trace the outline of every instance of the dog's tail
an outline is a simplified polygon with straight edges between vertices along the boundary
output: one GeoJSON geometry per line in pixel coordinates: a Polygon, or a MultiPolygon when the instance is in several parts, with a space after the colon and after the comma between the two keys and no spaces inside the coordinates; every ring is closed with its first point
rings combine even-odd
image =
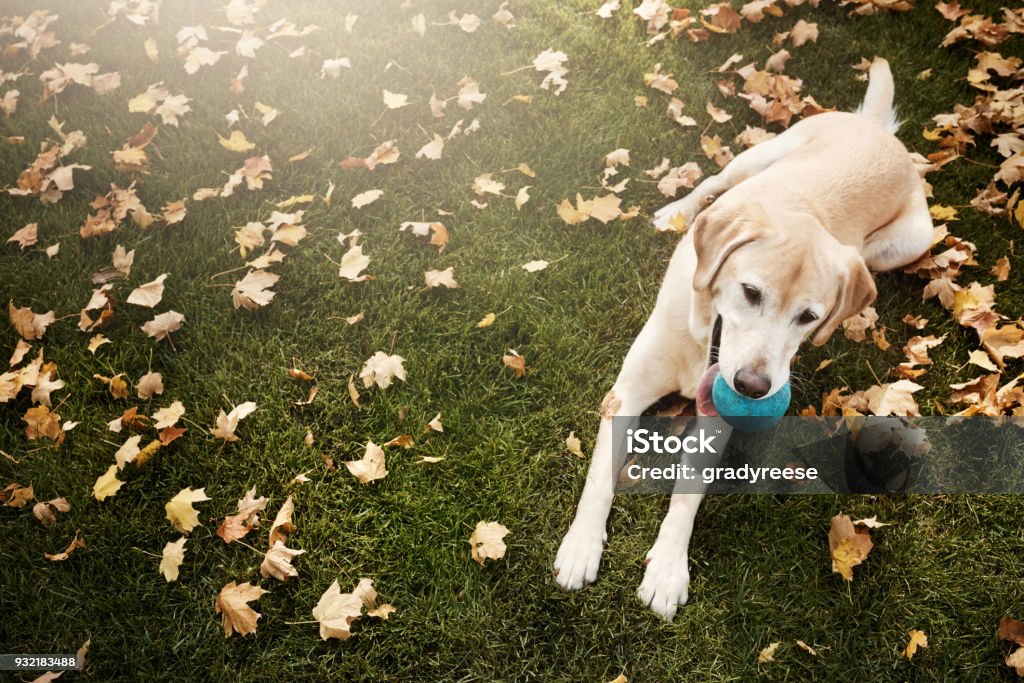
{"type": "Polygon", "coordinates": [[[897,118],[894,102],[894,84],[892,75],[888,62],[876,56],[869,70],[869,84],[863,101],[856,112],[881,124],[893,133],[897,132],[901,123],[897,118]]]}

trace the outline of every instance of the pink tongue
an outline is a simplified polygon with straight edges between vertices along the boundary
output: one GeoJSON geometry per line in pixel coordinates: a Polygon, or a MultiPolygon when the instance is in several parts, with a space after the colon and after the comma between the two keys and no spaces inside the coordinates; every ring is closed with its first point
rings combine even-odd
{"type": "Polygon", "coordinates": [[[719,373],[719,366],[717,362],[708,368],[700,380],[698,385],[695,399],[699,414],[715,417],[719,415],[712,398],[712,390],[714,382],[719,373]]]}

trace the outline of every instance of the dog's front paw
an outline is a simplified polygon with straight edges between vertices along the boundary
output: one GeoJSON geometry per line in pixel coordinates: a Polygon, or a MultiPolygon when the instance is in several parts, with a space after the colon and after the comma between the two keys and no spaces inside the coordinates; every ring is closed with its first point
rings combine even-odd
{"type": "Polygon", "coordinates": [[[677,549],[664,549],[655,544],[647,554],[645,575],[637,593],[640,600],[667,622],[672,622],[679,605],[685,605],[688,599],[689,574],[687,557],[685,553],[680,554],[677,549]]]}
{"type": "Polygon", "coordinates": [[[603,529],[595,531],[585,531],[572,526],[564,537],[557,553],[554,565],[555,581],[565,590],[575,590],[588,586],[596,580],[607,534],[603,529]]]}

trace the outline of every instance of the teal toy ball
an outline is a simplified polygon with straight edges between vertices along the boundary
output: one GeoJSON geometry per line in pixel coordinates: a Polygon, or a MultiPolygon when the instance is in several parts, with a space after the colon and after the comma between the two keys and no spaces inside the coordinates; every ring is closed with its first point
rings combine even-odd
{"type": "Polygon", "coordinates": [[[762,431],[775,425],[787,411],[791,398],[791,388],[788,382],[772,395],[761,399],[752,399],[739,394],[730,387],[722,375],[718,374],[714,381],[712,391],[712,400],[720,416],[733,427],[741,431],[751,432],[762,431]]]}

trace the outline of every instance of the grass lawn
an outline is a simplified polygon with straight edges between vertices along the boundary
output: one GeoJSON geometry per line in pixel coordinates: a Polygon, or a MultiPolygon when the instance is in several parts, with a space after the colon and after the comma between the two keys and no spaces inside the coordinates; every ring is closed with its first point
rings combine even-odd
{"type": "MultiPolygon", "coordinates": [[[[726,143],[760,119],[742,100],[721,96],[710,71],[736,52],[761,65],[772,52],[772,36],[802,19],[818,23],[818,41],[795,49],[786,70],[823,106],[852,109],[864,93],[850,66],[878,54],[893,65],[904,143],[923,154],[937,149],[920,135],[933,116],[975,98],[964,77],[974,63],[972,44],[938,47],[951,25],[925,1],[910,12],[852,18],[829,1],[698,43],[668,39],[651,46],[630,2],[606,21],[594,16],[597,0],[513,0],[514,29],[491,20],[499,2],[268,0],[251,25],[263,38],[277,18],[322,28],[306,36],[269,39],[250,59],[237,54],[219,3],[168,0],[156,23],[107,22],[107,2],[3,1],[3,16],[49,8],[60,44],[32,59],[23,52],[0,57],[2,69],[32,73],[7,86],[22,92],[16,113],[0,119],[1,136],[25,136],[23,145],[0,140],[1,184],[12,186],[49,138],[51,115],[89,140],[65,160],[89,165],[56,205],[0,192],[3,239],[31,221],[39,223],[37,246],[0,245],[1,300],[58,316],[26,359],[42,348],[66,386],[52,395],[60,419],[79,422],[61,445],[26,439],[23,415],[33,404],[26,390],[0,408],[0,484],[31,484],[39,501],[65,496],[72,508],[47,529],[25,508],[0,507],[0,652],[69,653],[90,639],[86,668],[61,680],[184,680],[607,681],[624,672],[632,681],[821,680],[1010,680],[1005,645],[994,636],[1001,615],[1024,613],[1020,500],[1013,497],[722,497],[706,500],[692,540],[690,603],[665,625],[634,598],[644,559],[667,503],[662,497],[622,496],[615,503],[600,581],[586,591],[564,595],[551,579],[551,565],[582,486],[586,463],[567,452],[563,440],[574,430],[590,453],[600,401],[651,308],[677,235],[656,232],[645,218],[668,201],[642,172],[666,158],[716,172],[698,145],[705,124],[726,143]],[[302,222],[309,233],[278,266],[274,300],[256,310],[234,309],[229,287],[245,274],[234,230],[270,217],[279,201],[315,193],[302,222]],[[114,435],[106,424],[134,405],[147,416],[179,399],[188,432],[141,467],[126,466],[117,495],[98,502],[91,491],[132,429],[114,435]],[[347,641],[322,641],[310,611],[334,579],[348,592],[364,576],[397,611],[386,621],[362,616],[347,641]],[[133,182],[149,212],[187,197],[182,223],[139,230],[130,218],[109,235],[84,239],[78,233],[95,197],[133,182]],[[605,153],[631,150],[622,205],[642,207],[634,220],[568,226],[554,211],[563,198],[598,194],[605,153]],[[827,537],[830,518],[841,511],[892,523],[874,533],[876,547],[849,584],[831,571],[827,537]],[[102,333],[112,341],[90,354],[78,317],[117,244],[136,252],[130,277],[114,282],[115,315],[102,333]],[[168,583],[158,570],[162,548],[181,536],[165,518],[164,504],[183,488],[206,488],[177,582],[168,583]],[[271,520],[287,496],[293,496],[297,577],[286,583],[259,576],[271,520]],[[253,605],[262,616],[255,634],[225,639],[214,600],[230,581],[257,583],[269,591],[253,605]],[[103,96],[77,85],[41,103],[40,73],[63,62],[94,62],[121,75],[121,85],[103,96]],[[228,546],[214,532],[250,487],[270,499],[261,529],[228,546]],[[362,408],[349,401],[348,382],[377,351],[403,356],[408,376],[385,389],[360,387],[362,408]],[[129,100],[159,81],[192,101],[178,128],[127,108],[129,100]],[[265,153],[274,167],[263,189],[194,202],[198,188],[220,187],[247,157],[265,153]],[[341,464],[401,434],[414,435],[412,449],[387,448],[388,477],[362,486],[341,464]],[[469,536],[479,520],[497,520],[509,528],[507,556],[482,567],[470,558],[469,536]],[[202,24],[221,60],[190,76],[176,52],[178,29],[202,24]],[[115,170],[110,155],[150,120],[157,126],[147,175],[115,170]],[[339,234],[359,230],[373,280],[350,282],[338,278],[339,234]],[[668,97],[643,85],[656,62],[673,75],[695,128],[681,128],[664,113],[668,97]],[[544,76],[526,65],[548,47],[568,54],[568,88],[559,96],[537,87],[544,76]],[[487,98],[469,112],[450,101],[443,119],[431,116],[428,99],[452,97],[469,74],[487,98]],[[259,405],[229,444],[209,433],[219,413],[248,400],[259,405]],[[447,140],[441,160],[415,159],[415,151],[461,119],[481,121],[479,131],[447,140]],[[402,157],[372,171],[338,166],[395,139],[402,157]],[[139,327],[168,309],[186,316],[171,342],[150,339],[139,327]],[[153,310],[124,302],[131,289],[168,273],[163,299],[153,310]],[[242,154],[217,144],[230,133],[224,114],[240,107],[251,115],[236,125],[256,147],[242,154]],[[451,238],[443,252],[398,224],[438,219],[451,238]],[[148,400],[137,399],[135,383],[150,370],[163,374],[165,392],[148,400]],[[458,289],[424,288],[424,271],[453,267],[458,289]],[[288,377],[293,366],[315,375],[319,393],[310,407],[296,407],[310,386],[288,377]],[[909,662],[900,656],[910,629],[925,630],[930,644],[909,662]],[[472,34],[446,24],[448,11],[477,13],[484,21],[472,34]],[[505,184],[504,196],[473,194],[473,180],[487,172],[505,184]],[[128,378],[129,397],[117,400],[94,374],[128,378]],[[43,557],[66,548],[78,528],[87,546],[60,563],[43,557]],[[519,379],[501,361],[510,348],[526,357],[527,374],[519,379]],[[350,58],[337,79],[319,77],[323,59],[350,58]],[[349,200],[368,189],[384,190],[376,202],[355,210],[349,200]],[[408,95],[409,106],[385,110],[381,90],[408,95]],[[734,114],[726,124],[710,123],[706,100],[734,114]],[[281,111],[266,127],[252,109],[257,101],[281,111]],[[780,640],[774,663],[757,665],[758,651],[780,640]],[[229,89],[244,64],[249,68],[241,94],[229,89]],[[527,184],[531,199],[518,210],[511,198],[527,184]],[[445,432],[421,433],[439,411],[445,432]],[[520,267],[539,258],[551,264],[535,274],[520,267]],[[160,61],[148,60],[143,45],[152,38],[160,61]],[[87,43],[92,51],[74,57],[71,43],[87,43]],[[412,29],[417,14],[427,18],[423,36],[412,29]],[[815,657],[796,647],[797,638],[817,649],[815,657]],[[536,177],[512,170],[528,163],[536,177]],[[61,242],[52,260],[42,249],[61,242]],[[494,325],[476,327],[492,311],[494,325]]],[[[877,309],[892,346],[888,351],[838,335],[799,358],[792,411],[815,404],[832,388],[868,389],[902,359],[908,312],[930,319],[924,334],[946,335],[916,397],[924,415],[955,411],[948,386],[982,374],[965,361],[978,340],[933,299],[921,302],[923,280],[895,272],[879,276],[877,309]]],[[[978,245],[978,264],[961,281],[991,284],[995,259],[1010,256],[1011,279],[996,283],[998,310],[1013,319],[1024,314],[1024,293],[1012,244],[1020,228],[966,207],[1000,160],[986,143],[932,176],[936,203],[964,207],[950,231],[978,245]]],[[[18,334],[4,322],[0,354],[13,354],[18,334]]],[[[997,15],[1000,2],[969,3],[975,12],[997,15]]],[[[1002,46],[1003,54],[1022,53],[1018,36],[1002,46]]],[[[1006,379],[1020,372],[1020,361],[1008,361],[1006,379]]]]}

